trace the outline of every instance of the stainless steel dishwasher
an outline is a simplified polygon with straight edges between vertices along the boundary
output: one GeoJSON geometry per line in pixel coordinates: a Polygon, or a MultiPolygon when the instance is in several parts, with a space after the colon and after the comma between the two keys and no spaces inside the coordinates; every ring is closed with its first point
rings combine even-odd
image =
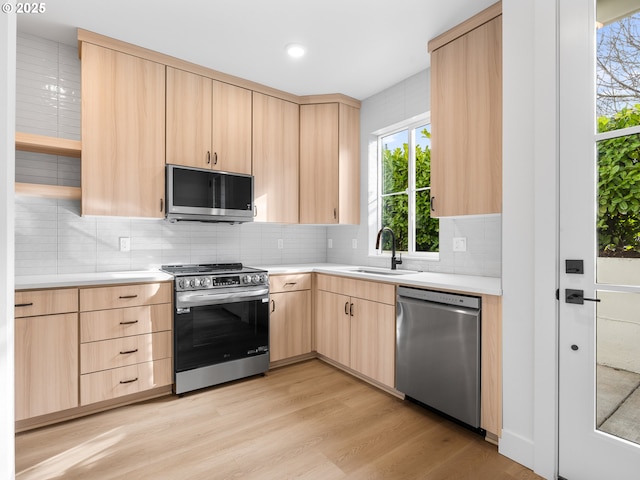
{"type": "Polygon", "coordinates": [[[480,425],[480,354],[481,298],[405,287],[398,287],[397,310],[396,388],[407,396],[462,422],[481,432],[480,425]]]}

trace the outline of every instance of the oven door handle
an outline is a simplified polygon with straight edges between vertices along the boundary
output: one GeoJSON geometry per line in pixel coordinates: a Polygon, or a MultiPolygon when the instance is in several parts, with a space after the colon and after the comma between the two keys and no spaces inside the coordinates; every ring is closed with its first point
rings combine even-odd
{"type": "Polygon", "coordinates": [[[176,300],[176,307],[181,308],[202,306],[232,303],[238,303],[246,301],[253,301],[262,299],[266,302],[268,302],[269,289],[266,286],[265,288],[248,291],[229,293],[221,293],[217,294],[197,292],[181,292],[176,300]]]}

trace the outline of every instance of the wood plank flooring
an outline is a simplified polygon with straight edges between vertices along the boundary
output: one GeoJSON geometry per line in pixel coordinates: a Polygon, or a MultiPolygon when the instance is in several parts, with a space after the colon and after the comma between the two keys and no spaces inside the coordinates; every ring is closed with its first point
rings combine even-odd
{"type": "Polygon", "coordinates": [[[306,362],[273,370],[266,375],[186,394],[183,398],[169,396],[16,435],[16,475],[18,479],[220,479],[234,478],[249,479],[415,479],[532,480],[540,478],[524,467],[498,454],[496,448],[477,435],[420,407],[393,397],[318,360],[306,362]]]}

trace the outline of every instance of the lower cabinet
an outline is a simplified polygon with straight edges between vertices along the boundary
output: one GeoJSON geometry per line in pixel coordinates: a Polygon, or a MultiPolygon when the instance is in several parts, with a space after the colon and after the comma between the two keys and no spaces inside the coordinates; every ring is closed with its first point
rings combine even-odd
{"type": "Polygon", "coordinates": [[[80,405],[87,405],[172,384],[172,380],[171,283],[151,283],[89,288],[80,289],[80,405]]]}
{"type": "Polygon", "coordinates": [[[391,388],[395,387],[395,285],[324,275],[318,275],[316,314],[316,348],[318,353],[391,388]]]}
{"type": "Polygon", "coordinates": [[[77,346],[78,330],[78,288],[63,289],[15,291],[15,421],[23,420],[76,407],[78,403],[78,350],[77,346]]]}
{"type": "Polygon", "coordinates": [[[274,362],[310,353],[312,349],[311,344],[311,274],[295,274],[293,275],[270,276],[270,299],[271,303],[270,320],[270,361],[274,362]]]}

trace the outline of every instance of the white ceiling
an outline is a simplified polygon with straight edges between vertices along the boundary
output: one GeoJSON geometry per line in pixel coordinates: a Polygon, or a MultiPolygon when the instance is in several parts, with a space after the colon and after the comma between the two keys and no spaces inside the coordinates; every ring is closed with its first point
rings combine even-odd
{"type": "Polygon", "coordinates": [[[428,67],[427,41],[492,4],[497,0],[193,0],[185,2],[162,0],[53,0],[45,3],[46,13],[18,15],[18,31],[36,35],[76,46],[76,31],[78,27],[170,55],[226,73],[299,95],[340,93],[362,100],[428,67]],[[301,43],[307,47],[307,55],[296,61],[287,57],[284,47],[290,43],[301,43]]]}

